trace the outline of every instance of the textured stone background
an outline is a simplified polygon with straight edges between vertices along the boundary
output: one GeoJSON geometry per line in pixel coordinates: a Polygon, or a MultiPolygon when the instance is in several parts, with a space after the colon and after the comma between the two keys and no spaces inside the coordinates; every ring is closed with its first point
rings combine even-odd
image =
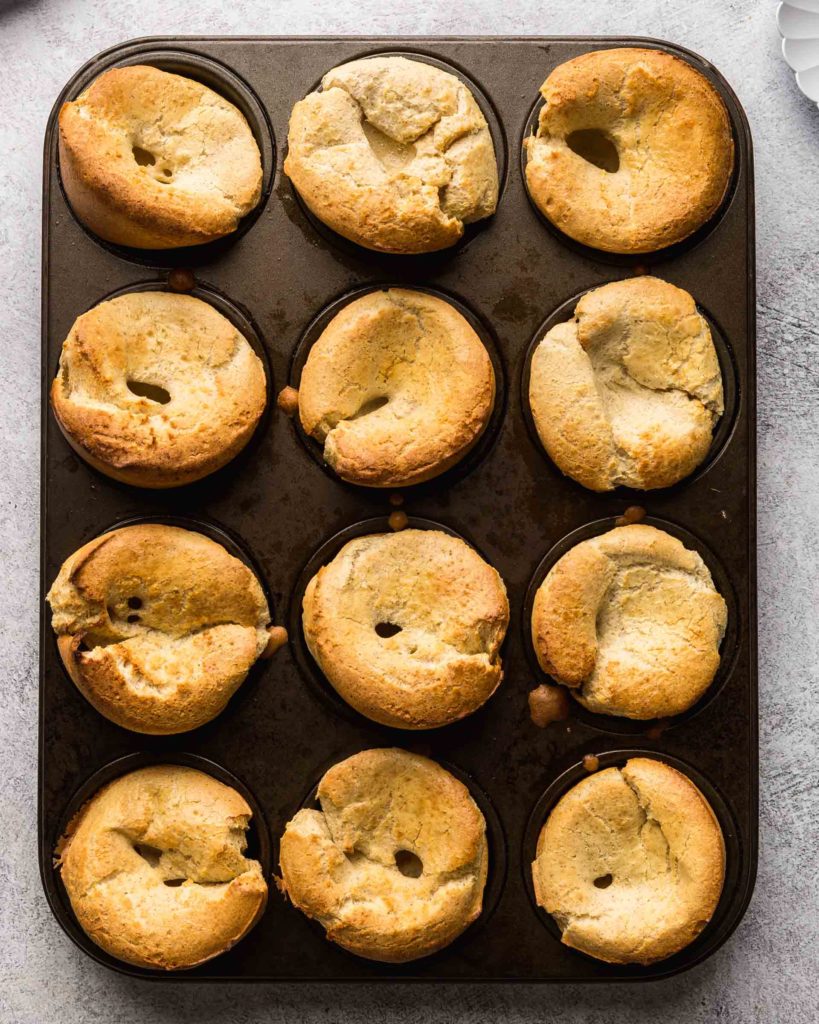
{"type": "Polygon", "coordinates": [[[204,1021],[244,1024],[253,1021],[529,1021],[599,1024],[621,1020],[695,1024],[718,1021],[811,1024],[819,1018],[815,968],[819,939],[816,739],[819,671],[817,502],[819,243],[819,111],[800,95],[780,55],[772,2],[752,0],[450,0],[441,4],[419,0],[334,0],[333,4],[279,0],[0,0],[0,291],[0,395],[0,422],[7,463],[3,472],[0,580],[0,620],[4,628],[0,682],[0,1021],[4,1024],[171,1024],[204,1021]],[[759,281],[759,516],[762,847],[756,894],[744,921],[726,947],[701,967],[671,982],[612,988],[504,987],[209,987],[181,984],[154,986],[114,975],[85,958],[57,928],[42,894],[36,859],[37,595],[39,424],[39,233],[42,136],[52,100],[75,69],[98,50],[133,36],[199,32],[218,34],[641,34],[668,38],[699,51],[725,72],[749,114],[756,145],[759,281]]]}

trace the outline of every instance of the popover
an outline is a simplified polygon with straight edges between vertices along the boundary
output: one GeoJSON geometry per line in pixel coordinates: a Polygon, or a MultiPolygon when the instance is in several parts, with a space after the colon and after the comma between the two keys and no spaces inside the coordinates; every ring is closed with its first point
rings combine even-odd
{"type": "Polygon", "coordinates": [[[268,889],[259,863],[244,856],[247,829],[253,813],[240,793],[203,772],[177,765],[159,765],[136,770],[113,781],[97,792],[73,819],[57,850],[57,864],[77,921],[90,938],[111,956],[141,967],[174,970],[191,968],[224,952],[241,940],[260,918],[266,903],[268,889]]]}
{"type": "Polygon", "coordinates": [[[59,369],[51,388],[51,404],[61,430],[78,454],[100,471],[124,483],[160,489],[194,482],[224,466],[246,445],[258,423],[266,405],[266,378],[263,364],[241,332],[211,305],[193,296],[168,292],[139,291],[127,293],[101,303],[77,318],[63,345],[59,369]]]}
{"type": "Polygon", "coordinates": [[[531,198],[545,217],[570,238],[597,249],[617,253],[651,253],[685,239],[714,216],[728,190],[733,167],[734,147],[730,119],[720,95],[711,83],[686,61],[659,50],[625,47],[586,53],[553,69],[540,90],[545,102],[541,110],[536,133],[526,138],[526,180],[531,198]]]}
{"type": "Polygon", "coordinates": [[[300,420],[305,431],[323,445],[324,459],[344,480],[368,486],[393,487],[415,484],[435,477],[460,460],[476,443],[489,421],[495,402],[495,377],[492,362],[482,341],[461,313],[447,301],[427,293],[398,287],[369,292],[349,303],[336,314],[311,348],[301,376],[298,398],[300,420]]]}
{"type": "Polygon", "coordinates": [[[342,65],[325,74],[320,87],[295,105],[290,118],[285,172],[313,215],[340,235],[366,248],[393,253],[421,253],[445,249],[461,239],[465,225],[490,216],[497,206],[498,176],[493,140],[486,121],[469,88],[454,75],[419,59],[391,56],[360,59],[342,65]]]}
{"type": "Polygon", "coordinates": [[[140,733],[173,734],[197,728],[220,713],[268,644],[269,611],[263,589],[253,572],[216,542],[199,533],[163,524],[144,523],[117,529],[96,538],[67,558],[47,596],[61,659],[78,689],[101,714],[123,727],[140,733]]]}
{"type": "Polygon", "coordinates": [[[258,147],[244,115],[233,104],[199,82],[149,66],[137,65],[110,69],[99,76],[77,99],[63,104],[59,117],[59,151],[62,182],[69,202],[78,219],[104,240],[135,248],[163,249],[203,244],[233,233],[241,221],[261,200],[262,166],[258,147]]]}
{"type": "Polygon", "coordinates": [[[664,531],[642,523],[616,528],[576,544],[554,564],[535,595],[532,613],[532,641],[541,667],[557,681],[569,687],[578,701],[590,711],[642,720],[676,715],[690,708],[709,689],[720,663],[719,649],[727,626],[727,606],[701,556],[664,531]]]}
{"type": "Polygon", "coordinates": [[[710,921],[719,901],[725,877],[725,849],[721,828],[709,803],[688,777],[663,762],[648,758],[631,758],[623,768],[610,767],[584,778],[564,795],[551,812],[540,833],[532,873],[537,903],[552,915],[562,932],[562,943],[609,963],[646,965],[663,960],[689,945],[710,921]]]}
{"type": "Polygon", "coordinates": [[[713,430],[724,410],[721,370],[709,327],[689,293],[657,278],[642,276],[605,285],[587,292],[577,303],[573,319],[550,328],[532,355],[528,397],[536,430],[548,454],[563,472],[591,490],[604,491],[620,486],[645,489],[672,486],[695,470],[710,450],[713,430]]]}
{"type": "Polygon", "coordinates": [[[310,580],[303,598],[303,628],[307,646],[327,679],[344,700],[363,715],[382,724],[407,729],[428,729],[451,723],[475,711],[494,693],[503,676],[499,651],[509,622],[509,606],[502,578],[464,541],[438,530],[408,528],[396,533],[368,535],[351,540],[310,580]]]}
{"type": "Polygon", "coordinates": [[[317,797],[320,809],[302,808],[286,826],[280,845],[281,888],[294,905],[325,928],[327,938],[360,957],[397,964],[426,956],[448,945],[480,915],[489,859],[485,819],[465,785],[432,760],[398,749],[372,749],[357,754],[333,766],[319,782],[317,797]]]}

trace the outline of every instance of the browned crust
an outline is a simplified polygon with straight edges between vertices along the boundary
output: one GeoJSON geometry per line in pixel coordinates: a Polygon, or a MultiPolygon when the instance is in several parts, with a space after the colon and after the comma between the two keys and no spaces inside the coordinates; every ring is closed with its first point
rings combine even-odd
{"type": "Polygon", "coordinates": [[[300,419],[304,430],[323,445],[326,462],[346,481],[374,487],[408,486],[436,477],[461,460],[480,439],[490,419],[495,401],[495,377],[491,359],[479,336],[453,305],[429,293],[394,288],[371,292],[348,304],[335,316],[312,347],[302,373],[298,396],[300,419]],[[367,412],[374,401],[385,403],[367,412]]]}
{"type": "Polygon", "coordinates": [[[435,762],[400,749],[365,750],[332,767],[317,787],[322,810],[302,809],[286,826],[280,845],[281,889],[301,911],[322,923],[328,938],[360,957],[396,964],[427,956],[449,944],[479,916],[489,862],[484,818],[465,786],[435,762]],[[419,877],[407,878],[400,873],[393,857],[399,849],[418,856],[424,869],[419,877]]]}
{"type": "Polygon", "coordinates": [[[101,714],[125,728],[148,734],[173,734],[196,728],[219,714],[267,646],[269,614],[262,587],[250,570],[216,543],[198,533],[158,524],[141,524],[109,532],[89,542],[66,560],[48,595],[59,652],[67,672],[80,691],[101,714]],[[128,601],[139,600],[138,609],[128,601]]]}
{"type": "Polygon", "coordinates": [[[649,275],[611,283],[586,293],[578,302],[572,321],[554,326],[537,345],[530,365],[529,402],[537,432],[548,454],[565,474],[594,491],[607,491],[619,486],[648,489],[672,486],[695,470],[710,450],[713,429],[723,411],[723,391],[719,363],[707,321],[700,314],[691,295],[673,285],[649,275]]]}
{"type": "Polygon", "coordinates": [[[243,937],[261,917],[267,900],[267,887],[258,862],[243,857],[244,835],[252,812],[240,794],[200,771],[173,765],[158,765],[136,771],[111,782],[96,793],[73,819],[56,852],[59,870],[78,922],[91,939],[112,956],[138,966],[168,970],[188,969],[226,951],[243,937]],[[180,885],[167,886],[166,882],[187,879],[180,885]]]}
{"type": "Polygon", "coordinates": [[[59,369],[50,390],[51,405],[61,430],[75,452],[103,474],[132,485],[153,488],[177,487],[200,479],[226,465],[250,441],[266,405],[266,380],[263,364],[242,334],[223,315],[197,297],[163,292],[130,292],[102,303],[76,319],[63,345],[59,369]],[[131,378],[164,388],[171,397],[166,405],[132,392],[127,384],[131,378]]]}
{"type": "Polygon", "coordinates": [[[618,528],[577,544],[557,561],[536,593],[531,619],[532,641],[541,667],[559,682],[573,688],[573,694],[588,710],[643,720],[679,714],[693,705],[710,686],[720,663],[719,649],[727,623],[727,608],[699,554],[665,532],[647,525],[637,524],[618,528]]]}
{"type": "Polygon", "coordinates": [[[718,904],[725,878],[725,846],[719,823],[709,803],[689,778],[665,763],[650,758],[632,758],[623,769],[609,768],[586,777],[560,799],[541,830],[532,871],[537,903],[554,916],[561,929],[563,943],[605,962],[650,964],[663,960],[689,945],[709,922],[718,904]],[[609,887],[596,888],[594,880],[611,875],[609,887]]]}
{"type": "Polygon", "coordinates": [[[59,117],[59,151],[62,182],[74,212],[98,236],[114,243],[139,248],[170,248],[207,243],[235,231],[241,219],[257,205],[261,195],[262,168],[259,151],[247,121],[238,109],[216,93],[196,81],[140,65],[108,70],[97,78],[77,100],[63,104],[59,117]],[[139,166],[132,150],[134,146],[151,152],[156,161],[150,166],[139,166]],[[159,173],[167,166],[174,172],[168,184],[159,173]]]}
{"type": "Polygon", "coordinates": [[[545,101],[536,134],[527,139],[526,178],[530,194],[541,212],[559,229],[579,242],[601,250],[625,253],[653,252],[685,239],[714,215],[728,190],[733,166],[734,146],[729,116],[720,95],[704,76],[685,61],[656,49],[623,48],[589,52],[555,68],[540,89],[545,101]],[[620,162],[619,170],[609,174],[573,152],[564,139],[575,130],[602,130],[617,146],[620,162]]]}
{"type": "Polygon", "coordinates": [[[457,720],[477,710],[494,692],[504,676],[499,651],[509,622],[509,606],[502,578],[469,545],[440,531],[407,529],[396,533],[366,536],[350,541],[309,583],[302,603],[305,640],[318,665],[343,699],[365,716],[386,725],[412,729],[434,728],[457,720]],[[400,632],[385,639],[374,630],[383,621],[402,627],[400,632]]]}
{"type": "Polygon", "coordinates": [[[465,224],[493,214],[497,202],[498,184],[493,141],[484,117],[468,88],[456,77],[424,62],[398,57],[378,57],[352,61],[325,74],[321,89],[294,105],[290,120],[285,171],[310,210],[324,223],[344,237],[373,250],[400,253],[431,252],[452,246],[462,236],[465,224]],[[391,154],[401,152],[396,165],[391,154]]]}

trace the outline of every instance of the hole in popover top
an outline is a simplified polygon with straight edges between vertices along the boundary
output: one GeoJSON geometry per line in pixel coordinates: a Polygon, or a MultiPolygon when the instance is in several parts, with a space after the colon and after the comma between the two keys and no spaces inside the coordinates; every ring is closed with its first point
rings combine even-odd
{"type": "Polygon", "coordinates": [[[620,160],[616,144],[600,129],[581,129],[572,132],[566,136],[566,143],[570,149],[585,160],[608,173],[616,173],[619,169],[620,160]]]}

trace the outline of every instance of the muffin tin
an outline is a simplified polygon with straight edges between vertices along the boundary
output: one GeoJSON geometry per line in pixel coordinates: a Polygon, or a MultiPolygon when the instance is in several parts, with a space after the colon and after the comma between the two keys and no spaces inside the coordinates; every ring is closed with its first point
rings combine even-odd
{"type": "Polygon", "coordinates": [[[194,732],[172,737],[144,737],[112,725],[86,702],[63,671],[44,601],[41,622],[39,846],[42,878],[53,912],[66,932],[94,959],[132,975],[172,979],[594,981],[666,977],[714,953],[738,923],[751,896],[757,856],[757,724],[755,529],[755,331],[753,166],[749,128],[735,95],[716,71],[696,55],[661,41],[635,38],[424,39],[172,38],[129,42],[95,57],[67,85],[50,118],[45,145],[43,271],[42,594],[69,553],[107,529],[138,518],[173,522],[206,532],[252,564],[267,587],[273,621],[289,628],[290,643],[256,668],[219,718],[194,732]],[[200,297],[212,301],[264,347],[272,396],[287,384],[297,386],[307,347],[329,311],[363,289],[394,284],[443,292],[465,309],[491,348],[499,373],[498,407],[484,441],[458,465],[437,479],[400,492],[410,525],[438,525],[467,539],[502,574],[508,589],[513,617],[503,651],[505,680],[483,709],[457,724],[424,733],[378,727],[343,705],[312,663],[301,636],[299,600],[319,548],[329,557],[349,536],[388,528],[396,496],[343,483],[321,463],[316,447],[272,402],[252,441],[228,466],[199,483],[168,491],[144,491],[116,483],[88,467],[68,446],[47,406],[63,340],[77,315],[106,298],[134,287],[166,288],[173,267],[192,271],[200,297]],[[717,216],[691,239],[659,254],[620,257],[584,249],[547,226],[528,199],[521,170],[521,144],[538,106],[538,87],[556,65],[588,50],[621,45],[656,46],[691,62],[715,84],[731,113],[737,166],[729,193],[717,216]],[[329,766],[363,748],[393,745],[431,756],[470,784],[487,817],[493,860],[482,919],[444,951],[406,965],[384,965],[360,959],[334,946],[275,890],[278,836],[329,766]],[[528,355],[544,324],[569,315],[578,294],[609,281],[649,271],[690,291],[716,330],[729,407],[708,460],[691,478],[665,491],[594,494],[560,475],[533,437],[524,398],[528,355]],[[70,817],[99,784],[141,764],[166,761],[198,764],[249,794],[257,809],[250,840],[265,866],[272,893],[262,921],[232,951],[190,971],[170,974],[130,967],[103,954],[78,928],[53,865],[53,850],[70,817]],[[389,256],[368,252],[338,237],[309,217],[281,169],[290,109],[332,66],[375,53],[402,53],[442,65],[476,86],[493,132],[502,178],[497,215],[472,227],[453,249],[425,256],[389,256]],[[531,589],[568,541],[601,530],[634,504],[702,551],[729,603],[731,617],[719,679],[695,709],[669,723],[637,723],[590,714],[573,704],[571,718],[541,730],[530,719],[526,695],[543,680],[528,639],[531,589]],[[651,967],[605,965],[561,945],[556,927],[532,903],[529,867],[538,830],[554,801],[581,776],[586,753],[617,765],[636,753],[659,757],[687,771],[711,800],[725,834],[728,858],[725,892],[712,922],[690,948],[651,967]],[[146,62],[202,80],[241,107],[263,152],[265,191],[261,204],[233,237],[198,248],[157,252],[127,250],[96,239],[73,218],[60,185],[56,124],[58,108],[108,66],[146,62]]]}

